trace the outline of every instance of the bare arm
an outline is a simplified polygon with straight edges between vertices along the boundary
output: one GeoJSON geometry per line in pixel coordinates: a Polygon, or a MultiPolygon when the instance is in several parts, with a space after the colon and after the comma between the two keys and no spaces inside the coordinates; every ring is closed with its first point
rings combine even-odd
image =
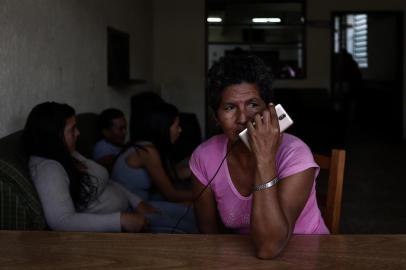
{"type": "Polygon", "coordinates": [[[51,160],[46,160],[36,167],[33,175],[33,180],[41,202],[47,222],[51,229],[59,231],[99,231],[103,232],[110,231],[121,231],[122,228],[129,232],[138,232],[144,225],[144,220],[143,216],[135,213],[125,213],[115,212],[102,214],[78,212],[75,208],[69,189],[69,181],[65,170],[58,162],[51,160]]]}
{"type": "MultiPolygon", "coordinates": [[[[293,231],[296,221],[304,206],[310,193],[315,171],[313,167],[304,171],[286,178],[282,179],[280,183],[266,190],[258,191],[253,193],[253,199],[251,219],[251,230],[254,243],[257,249],[257,256],[264,259],[276,257],[281,252],[288,242],[293,231]]],[[[262,182],[262,179],[270,179],[268,178],[263,178],[261,172],[256,172],[256,182],[262,182]]]]}
{"type": "Polygon", "coordinates": [[[160,191],[168,200],[177,202],[186,201],[193,201],[193,195],[191,191],[183,190],[177,190],[173,185],[169,177],[166,173],[164,169],[158,152],[155,147],[151,146],[147,146],[144,150],[137,151],[131,154],[127,159],[127,163],[131,166],[136,168],[143,167],[147,170],[152,180],[156,186],[160,191]]]}
{"type": "Polygon", "coordinates": [[[190,180],[191,176],[191,172],[187,162],[182,162],[177,164],[176,165],[176,169],[177,177],[181,180],[190,180]]]}
{"type": "MultiPolygon", "coordinates": [[[[257,257],[267,259],[275,257],[281,252],[288,242],[294,228],[295,223],[307,200],[312,186],[315,170],[311,168],[294,175],[282,179],[280,183],[270,188],[264,190],[253,192],[253,198],[251,218],[251,230],[253,241],[257,250],[257,257]]],[[[267,182],[276,176],[276,153],[279,147],[280,142],[280,138],[278,121],[274,107],[272,106],[263,112],[263,121],[258,114],[255,120],[255,128],[249,123],[250,142],[256,163],[254,186],[267,182]]]]}
{"type": "Polygon", "coordinates": [[[204,189],[204,185],[198,180],[194,174],[192,174],[192,190],[194,195],[196,199],[194,204],[195,212],[197,219],[200,232],[209,234],[213,233],[217,233],[219,232],[217,224],[217,219],[216,204],[212,190],[209,186],[203,193],[200,192],[204,189]]]}

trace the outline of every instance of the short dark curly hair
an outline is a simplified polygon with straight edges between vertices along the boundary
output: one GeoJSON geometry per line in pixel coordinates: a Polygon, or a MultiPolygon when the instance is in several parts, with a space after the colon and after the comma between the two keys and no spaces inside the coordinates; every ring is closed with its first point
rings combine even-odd
{"type": "Polygon", "coordinates": [[[244,83],[255,83],[258,87],[261,97],[265,103],[269,103],[272,98],[272,94],[271,90],[272,84],[272,78],[271,69],[258,57],[254,55],[242,55],[240,56],[226,56],[222,58],[211,67],[208,73],[207,84],[207,89],[209,101],[209,104],[215,114],[220,104],[223,90],[230,85],[244,83]]]}
{"type": "Polygon", "coordinates": [[[110,108],[103,110],[98,117],[98,127],[99,135],[102,139],[104,137],[103,132],[104,129],[109,129],[114,126],[113,125],[113,120],[117,119],[118,118],[125,118],[124,114],[121,110],[114,108],[110,108]]]}

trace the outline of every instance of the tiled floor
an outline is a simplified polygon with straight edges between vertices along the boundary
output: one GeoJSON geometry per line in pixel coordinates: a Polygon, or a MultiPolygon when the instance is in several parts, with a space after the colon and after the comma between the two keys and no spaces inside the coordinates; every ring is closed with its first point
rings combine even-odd
{"type": "Polygon", "coordinates": [[[361,140],[354,140],[347,145],[347,158],[344,183],[341,222],[341,229],[343,233],[406,233],[406,143],[402,142],[392,143],[387,140],[381,139],[365,139],[361,140]]]}
{"type": "Polygon", "coordinates": [[[392,123],[385,123],[381,115],[371,109],[370,111],[365,111],[363,117],[357,117],[363,121],[353,119],[347,123],[348,127],[345,137],[344,147],[347,153],[343,193],[341,220],[341,232],[346,233],[406,233],[406,141],[400,139],[400,131],[392,132],[388,127],[400,124],[392,123]]]}

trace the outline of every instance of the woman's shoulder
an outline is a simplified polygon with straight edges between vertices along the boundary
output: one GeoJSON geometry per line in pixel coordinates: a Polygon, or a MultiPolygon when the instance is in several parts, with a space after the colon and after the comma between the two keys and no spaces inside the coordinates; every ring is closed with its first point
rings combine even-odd
{"type": "Polygon", "coordinates": [[[29,167],[31,170],[34,169],[44,168],[59,169],[64,169],[62,165],[57,161],[52,159],[48,159],[40,156],[36,156],[34,155],[29,157],[29,167]]]}
{"type": "Polygon", "coordinates": [[[147,155],[159,156],[159,152],[155,145],[151,142],[147,141],[138,141],[134,143],[134,144],[131,148],[130,146],[130,150],[129,154],[131,155],[135,155],[140,156],[147,155]]]}
{"type": "Polygon", "coordinates": [[[29,166],[30,174],[32,181],[37,185],[39,181],[43,185],[50,182],[54,181],[58,182],[60,180],[67,181],[67,175],[66,171],[62,165],[62,164],[55,160],[51,159],[44,158],[39,156],[30,156],[29,162],[29,166]]]}
{"type": "Polygon", "coordinates": [[[95,161],[88,158],[87,158],[78,152],[76,151],[72,153],[72,157],[78,161],[82,163],[87,167],[92,166],[98,166],[103,167],[100,165],[95,161]]]}
{"type": "Polygon", "coordinates": [[[135,145],[130,147],[125,151],[124,152],[121,157],[121,163],[125,160],[127,164],[128,164],[132,167],[137,167],[135,168],[141,167],[148,164],[155,164],[156,162],[160,162],[160,156],[159,152],[155,146],[151,143],[146,143],[138,144],[138,141],[135,145]]]}
{"type": "Polygon", "coordinates": [[[283,135],[282,142],[280,147],[283,149],[295,149],[300,148],[309,149],[309,148],[306,143],[299,138],[291,134],[287,133],[283,133],[283,135]]]}
{"type": "Polygon", "coordinates": [[[210,153],[217,152],[225,150],[224,149],[225,144],[227,144],[227,139],[226,135],[222,134],[218,135],[215,135],[210,138],[202,143],[195,149],[194,153],[199,153],[212,154],[210,153]]]}
{"type": "Polygon", "coordinates": [[[155,145],[151,142],[147,141],[137,141],[132,148],[133,155],[135,153],[136,153],[140,155],[144,154],[148,154],[159,155],[159,152],[155,145]]]}
{"type": "Polygon", "coordinates": [[[141,141],[137,141],[136,140],[135,145],[140,146],[154,146],[154,145],[151,141],[139,140],[141,141]]]}
{"type": "Polygon", "coordinates": [[[109,145],[109,144],[105,139],[100,139],[95,143],[94,148],[98,149],[107,146],[105,145],[109,145]]]}
{"type": "Polygon", "coordinates": [[[277,158],[277,164],[280,176],[280,177],[284,177],[304,170],[310,167],[314,167],[318,168],[318,165],[314,161],[313,155],[310,149],[307,144],[297,137],[290,134],[284,133],[281,145],[278,151],[277,158]]]}
{"type": "MultiPolygon", "coordinates": [[[[222,135],[216,135],[207,140],[201,144],[194,150],[189,161],[189,166],[194,174],[199,177],[198,171],[206,170],[213,167],[218,165],[221,161],[224,156],[226,149],[227,142],[228,138],[227,139],[226,135],[220,134],[222,135]]],[[[203,179],[202,177],[199,178],[203,179]]]]}
{"type": "Polygon", "coordinates": [[[93,158],[96,159],[100,158],[107,155],[118,155],[121,150],[121,148],[117,146],[110,143],[104,139],[100,139],[95,145],[93,151],[93,158]]]}
{"type": "Polygon", "coordinates": [[[223,134],[219,135],[215,135],[198,146],[194,151],[189,161],[189,166],[192,172],[202,183],[207,184],[209,180],[209,175],[211,175],[213,170],[221,164],[221,159],[223,159],[226,149],[228,138],[223,134]]]}

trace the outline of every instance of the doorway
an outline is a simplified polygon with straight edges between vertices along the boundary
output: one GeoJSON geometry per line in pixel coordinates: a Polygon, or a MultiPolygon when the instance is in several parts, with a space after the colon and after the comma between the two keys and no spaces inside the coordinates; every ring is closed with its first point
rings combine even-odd
{"type": "Polygon", "coordinates": [[[332,17],[332,62],[331,86],[335,109],[340,116],[339,123],[342,131],[341,135],[346,141],[367,138],[382,140],[401,141],[403,129],[403,106],[402,102],[403,90],[403,25],[401,12],[333,12],[332,17]]]}
{"type": "Polygon", "coordinates": [[[332,62],[331,86],[334,108],[338,115],[341,134],[337,137],[343,137],[343,148],[347,151],[341,221],[341,232],[346,233],[404,233],[406,226],[406,206],[404,202],[404,190],[406,186],[404,179],[404,158],[406,151],[406,143],[402,141],[403,53],[403,12],[333,12],[331,18],[331,40],[332,62]]]}

